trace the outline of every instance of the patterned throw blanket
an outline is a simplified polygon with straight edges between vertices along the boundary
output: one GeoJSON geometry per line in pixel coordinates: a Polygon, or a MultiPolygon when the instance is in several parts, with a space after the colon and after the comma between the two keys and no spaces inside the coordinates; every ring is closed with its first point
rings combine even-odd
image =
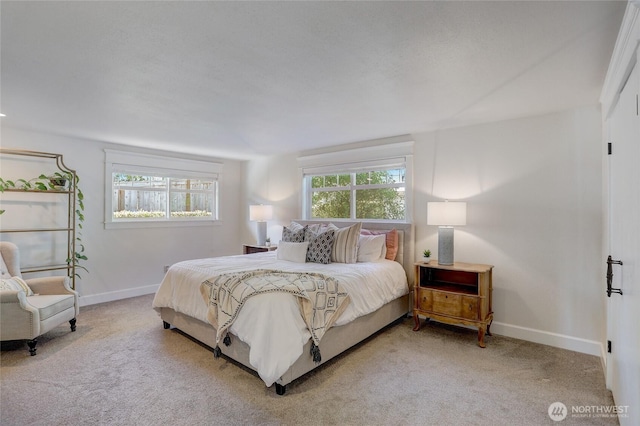
{"type": "MultiPolygon", "coordinates": [[[[207,319],[217,329],[216,344],[224,336],[224,343],[229,346],[230,340],[227,334],[227,329],[233,324],[246,300],[252,296],[264,293],[285,292],[297,296],[298,304],[303,318],[311,334],[313,342],[311,352],[315,362],[320,362],[321,358],[318,346],[322,337],[344,310],[349,302],[349,295],[340,289],[339,283],[335,278],[318,273],[298,273],[269,270],[255,270],[246,272],[223,274],[209,279],[203,282],[200,287],[201,294],[208,305],[207,319]]],[[[220,351],[219,346],[215,348],[214,354],[219,357],[220,351]]]]}

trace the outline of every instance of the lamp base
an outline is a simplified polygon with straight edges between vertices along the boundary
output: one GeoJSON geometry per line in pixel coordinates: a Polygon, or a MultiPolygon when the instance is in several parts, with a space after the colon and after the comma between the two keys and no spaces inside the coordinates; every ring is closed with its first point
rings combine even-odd
{"type": "Polygon", "coordinates": [[[267,226],[267,222],[263,221],[259,221],[258,223],[257,221],[257,245],[259,246],[263,246],[266,244],[267,226]]]}
{"type": "Polygon", "coordinates": [[[440,226],[438,233],[438,264],[445,265],[454,265],[454,228],[449,226],[440,226]]]}

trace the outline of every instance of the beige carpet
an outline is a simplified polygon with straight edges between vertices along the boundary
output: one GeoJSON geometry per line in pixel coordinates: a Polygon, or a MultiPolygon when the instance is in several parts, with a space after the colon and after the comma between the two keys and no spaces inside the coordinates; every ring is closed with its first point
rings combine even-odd
{"type": "Polygon", "coordinates": [[[486,338],[487,349],[476,346],[477,332],[430,322],[418,332],[413,332],[411,318],[391,327],[287,387],[286,395],[279,396],[252,373],[224,359],[214,359],[212,352],[174,329],[164,330],[160,319],[151,307],[151,295],[82,308],[75,333],[62,326],[40,338],[37,357],[30,357],[25,342],[3,342],[0,363],[0,421],[2,425],[274,425],[489,425],[618,424],[615,418],[568,417],[560,423],[553,422],[548,415],[549,404],[559,401],[568,406],[609,406],[614,402],[606,389],[599,358],[495,335],[486,338]]]}

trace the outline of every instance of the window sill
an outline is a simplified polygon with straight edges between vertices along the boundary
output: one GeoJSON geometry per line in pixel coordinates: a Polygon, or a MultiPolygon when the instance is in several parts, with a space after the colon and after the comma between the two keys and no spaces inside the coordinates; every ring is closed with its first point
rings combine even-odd
{"type": "Polygon", "coordinates": [[[134,221],[112,222],[104,222],[104,229],[133,229],[156,228],[190,227],[201,227],[220,226],[222,221],[216,220],[218,221],[211,220],[195,221],[185,220],[183,221],[134,221]]]}

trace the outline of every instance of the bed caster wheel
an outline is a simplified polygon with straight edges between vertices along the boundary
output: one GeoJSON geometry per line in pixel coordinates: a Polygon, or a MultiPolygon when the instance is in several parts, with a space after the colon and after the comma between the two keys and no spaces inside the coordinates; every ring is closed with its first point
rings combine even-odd
{"type": "Polygon", "coordinates": [[[286,385],[281,385],[276,383],[275,386],[276,391],[277,395],[284,395],[286,391],[286,385]]]}
{"type": "Polygon", "coordinates": [[[164,321],[163,322],[163,327],[165,330],[170,329],[170,324],[168,322],[164,321]]]}

